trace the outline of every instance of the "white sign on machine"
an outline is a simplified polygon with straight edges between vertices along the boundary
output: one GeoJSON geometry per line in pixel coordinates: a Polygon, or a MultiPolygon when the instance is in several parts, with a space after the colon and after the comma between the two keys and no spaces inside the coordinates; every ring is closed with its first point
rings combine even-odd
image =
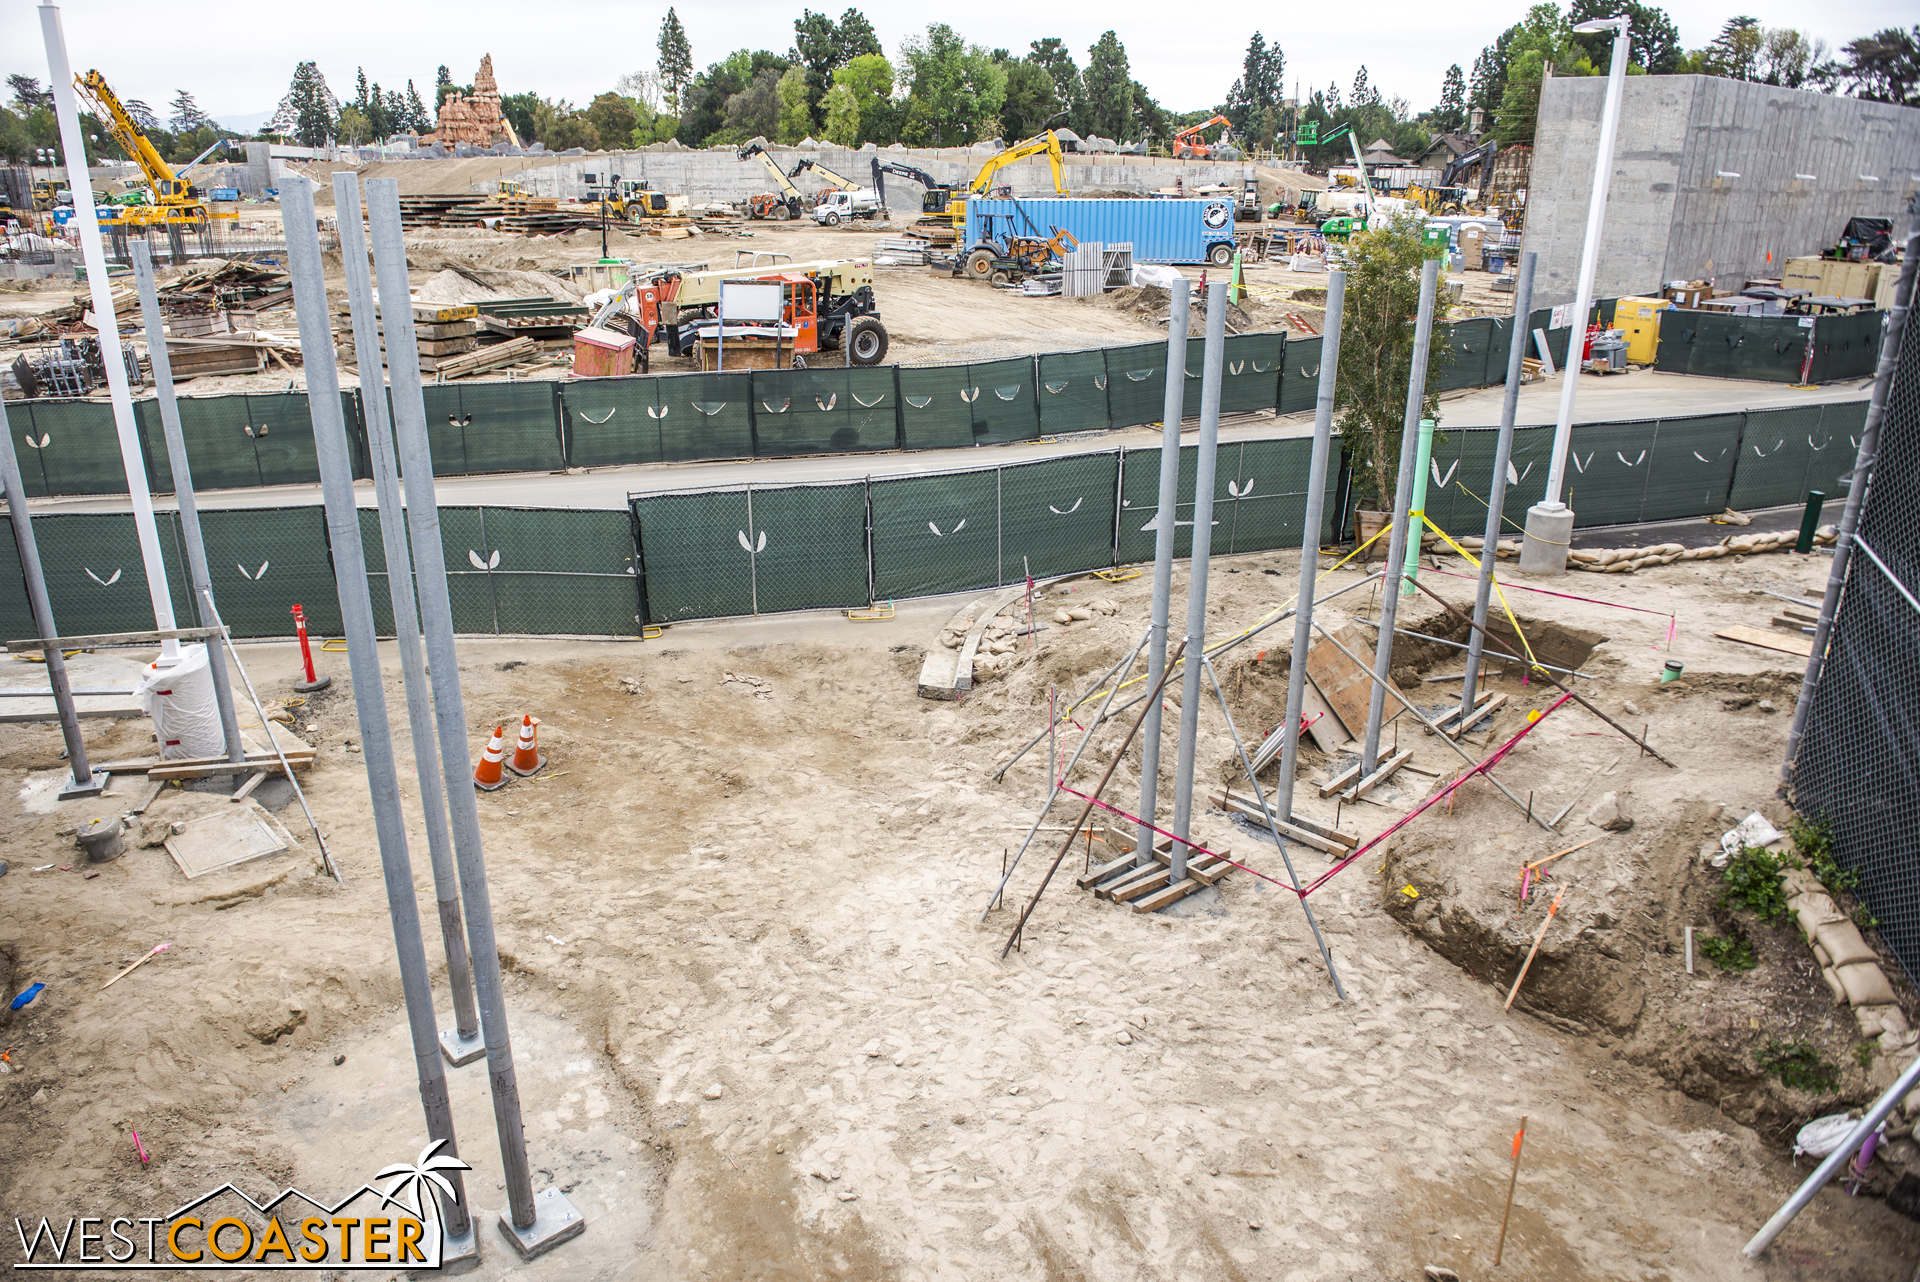
{"type": "MultiPolygon", "coordinates": [[[[781,321],[784,286],[778,282],[742,281],[721,281],[719,288],[718,314],[720,323],[716,328],[716,369],[724,369],[724,334],[728,323],[735,321],[768,323],[781,321]]],[[[776,328],[776,351],[779,333],[776,328]]]]}

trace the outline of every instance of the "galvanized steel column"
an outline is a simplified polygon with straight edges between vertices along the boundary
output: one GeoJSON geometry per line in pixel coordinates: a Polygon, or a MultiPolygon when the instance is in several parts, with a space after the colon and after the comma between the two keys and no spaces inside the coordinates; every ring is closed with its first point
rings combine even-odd
{"type": "MultiPolygon", "coordinates": [[[[1171,287],[1158,496],[1155,520],[1155,546],[1149,650],[1148,689],[1156,688],[1165,669],[1172,566],[1177,528],[1177,507],[1180,440],[1184,401],[1184,369],[1187,349],[1191,282],[1183,276],[1171,287]]],[[[1140,730],[1142,749],[1140,815],[1135,863],[1143,867],[1152,857],[1160,765],[1162,699],[1155,699],[1140,730]]]]}
{"type": "Polygon", "coordinates": [[[1191,820],[1198,714],[1201,702],[1206,609],[1225,335],[1226,283],[1215,282],[1208,289],[1199,440],[1193,516],[1186,642],[1188,658],[1183,679],[1173,832],[1176,837],[1171,849],[1171,882],[1185,880],[1191,820]]]}

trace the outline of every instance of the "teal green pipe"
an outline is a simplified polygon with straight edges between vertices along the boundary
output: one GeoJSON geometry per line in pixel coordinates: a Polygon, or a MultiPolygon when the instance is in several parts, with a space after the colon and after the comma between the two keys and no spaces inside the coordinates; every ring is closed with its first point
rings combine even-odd
{"type": "MultiPolygon", "coordinates": [[[[1422,418],[1419,423],[1416,461],[1410,503],[1410,513],[1424,512],[1432,447],[1436,424],[1434,420],[1422,418]]],[[[1403,597],[1412,597],[1416,591],[1414,580],[1418,573],[1423,526],[1419,518],[1410,515],[1407,535],[1404,571],[1401,592],[1403,597]]]]}

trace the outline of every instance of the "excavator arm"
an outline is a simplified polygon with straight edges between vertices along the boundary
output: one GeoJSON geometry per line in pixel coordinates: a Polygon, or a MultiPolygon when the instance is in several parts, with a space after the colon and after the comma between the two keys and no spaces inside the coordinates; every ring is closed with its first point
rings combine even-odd
{"type": "Polygon", "coordinates": [[[1051,130],[997,154],[986,161],[969,186],[968,191],[975,195],[982,195],[990,189],[992,179],[1000,169],[1027,157],[1044,153],[1048,156],[1056,193],[1062,196],[1067,194],[1062,165],[1062,153],[1057,137],[1051,130]]]}
{"type": "Polygon", "coordinates": [[[939,200],[926,202],[925,213],[942,213],[951,199],[951,188],[919,168],[894,162],[882,162],[876,158],[872,162],[873,187],[882,208],[886,208],[884,176],[890,174],[918,183],[930,194],[937,194],[939,200]]]}

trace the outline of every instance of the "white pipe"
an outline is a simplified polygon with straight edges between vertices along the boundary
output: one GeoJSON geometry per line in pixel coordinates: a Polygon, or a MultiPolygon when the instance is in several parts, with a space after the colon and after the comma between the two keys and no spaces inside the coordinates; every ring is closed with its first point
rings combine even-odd
{"type": "MultiPolygon", "coordinates": [[[[123,465],[157,631],[174,630],[176,623],[140,444],[87,165],[85,142],[80,127],[60,13],[56,4],[43,3],[40,12],[56,114],[86,270],[105,376],[108,384],[123,465]]],[[[162,642],[158,665],[169,668],[180,661],[179,641],[170,637],[162,642]]]]}
{"type": "Polygon", "coordinates": [[[1624,16],[1580,24],[1575,30],[1597,30],[1612,25],[1615,33],[1586,229],[1571,321],[1572,329],[1562,375],[1561,397],[1545,494],[1541,506],[1560,511],[1565,469],[1570,447],[1573,409],[1582,363],[1580,358],[1592,296],[1629,54],[1629,22],[1624,16]]]}

